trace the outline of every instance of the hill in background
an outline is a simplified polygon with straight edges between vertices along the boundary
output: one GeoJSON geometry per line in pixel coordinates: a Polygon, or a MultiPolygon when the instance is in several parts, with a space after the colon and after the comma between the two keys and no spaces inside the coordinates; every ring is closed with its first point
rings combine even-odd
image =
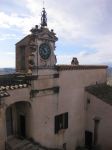
{"type": "Polygon", "coordinates": [[[0,75],[6,74],[10,74],[15,73],[15,68],[0,68],[0,75]]]}

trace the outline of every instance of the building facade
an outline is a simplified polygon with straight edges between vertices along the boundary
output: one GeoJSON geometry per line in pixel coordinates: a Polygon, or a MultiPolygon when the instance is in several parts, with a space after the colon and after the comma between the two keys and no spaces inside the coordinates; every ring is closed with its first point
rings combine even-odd
{"type": "MultiPolygon", "coordinates": [[[[103,65],[79,65],[79,63],[75,64],[67,65],[56,65],[55,43],[58,39],[54,31],[47,28],[47,18],[45,9],[43,9],[41,19],[41,25],[40,27],[36,25],[32,30],[31,28],[31,34],[27,36],[16,44],[16,73],[11,75],[5,75],[0,77],[0,150],[11,150],[16,149],[27,150],[28,148],[31,150],[42,149],[59,149],[74,150],[78,146],[84,146],[86,141],[87,146],[94,144],[98,144],[102,145],[103,140],[99,143],[98,143],[97,136],[95,138],[93,129],[94,117],[100,117],[100,114],[97,116],[95,110],[97,107],[93,105],[88,107],[87,103],[89,95],[92,95],[86,91],[85,92],[85,87],[92,85],[106,83],[107,77],[107,66],[103,65]],[[88,135],[91,137],[91,141],[87,141],[88,135]],[[87,133],[87,138],[85,135],[85,130],[87,133]],[[93,142],[96,140],[96,143],[93,142]],[[90,136],[89,134],[91,132],[90,136]]],[[[101,105],[105,105],[104,101],[103,104],[98,104],[99,108],[101,105]]],[[[98,99],[96,97],[95,101],[98,99]]],[[[103,111],[103,108],[100,109],[103,111]]],[[[102,133],[103,135],[103,128],[102,133]]]]}

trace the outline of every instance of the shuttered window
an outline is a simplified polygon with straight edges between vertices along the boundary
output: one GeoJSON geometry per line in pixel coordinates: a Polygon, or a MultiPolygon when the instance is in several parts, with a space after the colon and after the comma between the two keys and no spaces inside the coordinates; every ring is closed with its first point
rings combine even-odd
{"type": "Polygon", "coordinates": [[[68,127],[68,112],[55,116],[55,134],[59,132],[59,130],[63,129],[67,129],[68,127]]]}

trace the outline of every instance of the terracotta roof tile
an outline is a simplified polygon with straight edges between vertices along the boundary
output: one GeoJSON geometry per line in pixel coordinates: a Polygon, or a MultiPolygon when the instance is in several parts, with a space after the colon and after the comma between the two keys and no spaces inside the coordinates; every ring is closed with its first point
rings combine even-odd
{"type": "Polygon", "coordinates": [[[6,97],[10,96],[8,92],[6,91],[0,91],[0,98],[5,97],[6,97]]]}

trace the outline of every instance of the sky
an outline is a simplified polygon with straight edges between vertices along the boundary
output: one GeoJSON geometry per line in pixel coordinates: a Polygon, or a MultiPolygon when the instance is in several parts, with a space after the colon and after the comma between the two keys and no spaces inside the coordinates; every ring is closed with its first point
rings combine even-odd
{"type": "MultiPolygon", "coordinates": [[[[56,43],[56,51],[55,51],[57,58],[59,64],[70,64],[73,57],[77,57],[80,64],[97,64],[112,65],[112,0],[69,0],[71,1],[63,0],[44,0],[44,5],[46,9],[48,22],[48,28],[54,30],[59,40],[56,43]]],[[[5,67],[15,67],[15,44],[20,40],[30,33],[30,29],[36,25],[40,25],[41,12],[43,7],[43,0],[0,0],[0,68],[5,67]]]]}

